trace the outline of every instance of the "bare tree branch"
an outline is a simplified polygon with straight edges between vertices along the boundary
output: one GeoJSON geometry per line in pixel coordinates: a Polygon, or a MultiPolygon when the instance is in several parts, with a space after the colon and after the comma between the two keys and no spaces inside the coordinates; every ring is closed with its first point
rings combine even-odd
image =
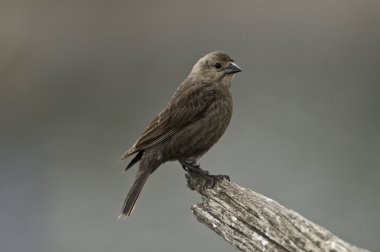
{"type": "Polygon", "coordinates": [[[294,211],[286,208],[273,200],[249,189],[241,187],[224,179],[217,180],[214,188],[207,188],[205,178],[200,176],[190,175],[186,174],[188,186],[202,195],[203,202],[192,206],[193,213],[200,222],[206,225],[238,249],[242,251],[279,251],[342,252],[368,252],[368,250],[362,249],[352,245],[342,240],[324,228],[308,220],[294,211]]]}

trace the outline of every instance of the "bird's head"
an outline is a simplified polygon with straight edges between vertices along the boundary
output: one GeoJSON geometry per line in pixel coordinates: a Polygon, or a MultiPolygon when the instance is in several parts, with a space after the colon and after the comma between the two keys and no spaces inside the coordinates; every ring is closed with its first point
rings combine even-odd
{"type": "Polygon", "coordinates": [[[189,75],[189,77],[197,79],[201,81],[208,82],[219,82],[226,83],[226,85],[230,85],[230,83],[234,74],[242,71],[234,62],[234,61],[230,56],[225,53],[220,51],[215,51],[217,52],[212,52],[206,55],[200,59],[198,61],[194,66],[192,70],[189,75]]]}

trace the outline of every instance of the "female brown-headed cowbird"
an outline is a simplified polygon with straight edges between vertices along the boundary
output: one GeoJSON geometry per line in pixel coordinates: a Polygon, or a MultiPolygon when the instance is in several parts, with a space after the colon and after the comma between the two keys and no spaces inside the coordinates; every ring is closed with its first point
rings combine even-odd
{"type": "Polygon", "coordinates": [[[167,161],[178,160],[186,171],[208,175],[208,173],[200,169],[196,162],[205,153],[215,144],[225,131],[230,121],[232,113],[232,98],[229,90],[234,74],[241,71],[232,58],[224,52],[218,51],[207,54],[196,63],[188,76],[179,86],[168,104],[164,109],[148,126],[136,142],[120,159],[123,160],[134,154],[137,154],[127,166],[126,170],[140,160],[140,165],[132,186],[124,203],[123,209],[120,217],[126,218],[131,214],[137,199],[150,174],[156,170],[161,164],[167,161]]]}

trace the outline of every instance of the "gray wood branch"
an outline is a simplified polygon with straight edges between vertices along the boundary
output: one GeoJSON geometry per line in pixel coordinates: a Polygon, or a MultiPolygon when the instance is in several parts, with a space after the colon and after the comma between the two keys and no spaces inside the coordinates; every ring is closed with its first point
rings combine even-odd
{"type": "Polygon", "coordinates": [[[362,249],[352,245],[342,240],[324,228],[308,220],[293,210],[288,209],[271,199],[249,189],[241,187],[224,179],[218,179],[212,189],[204,185],[208,182],[203,177],[186,175],[189,188],[198,192],[202,195],[203,202],[192,206],[192,210],[198,221],[206,225],[238,249],[242,251],[279,251],[342,252],[364,252],[369,250],[362,249]]]}

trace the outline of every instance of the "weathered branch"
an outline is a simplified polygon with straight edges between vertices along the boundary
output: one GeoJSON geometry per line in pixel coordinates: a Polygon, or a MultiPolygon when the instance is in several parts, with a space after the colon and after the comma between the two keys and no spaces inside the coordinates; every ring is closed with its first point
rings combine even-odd
{"type": "Polygon", "coordinates": [[[188,185],[191,189],[199,192],[202,196],[203,202],[192,206],[193,213],[200,222],[206,225],[238,249],[242,251],[287,251],[350,252],[362,252],[369,251],[354,246],[342,240],[324,228],[308,220],[294,211],[286,208],[273,200],[249,189],[243,188],[235,184],[224,179],[217,180],[214,188],[207,188],[205,178],[186,174],[188,185]]]}

